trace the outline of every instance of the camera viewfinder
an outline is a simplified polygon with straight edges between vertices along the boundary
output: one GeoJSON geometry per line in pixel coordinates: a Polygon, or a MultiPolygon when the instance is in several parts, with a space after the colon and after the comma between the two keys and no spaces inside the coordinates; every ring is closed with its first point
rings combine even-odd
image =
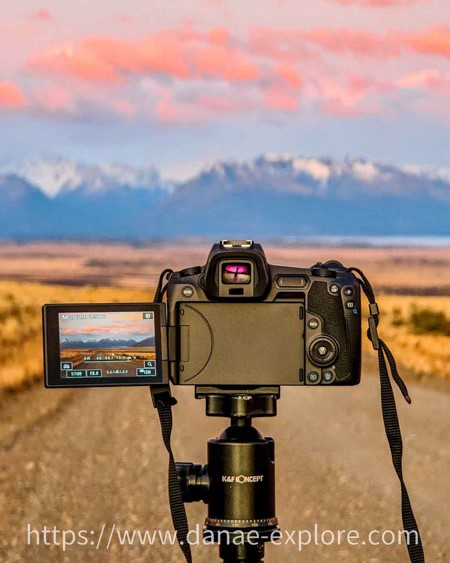
{"type": "Polygon", "coordinates": [[[226,263],[222,265],[222,282],[225,284],[247,284],[251,283],[251,268],[250,264],[246,263],[226,263]]]}

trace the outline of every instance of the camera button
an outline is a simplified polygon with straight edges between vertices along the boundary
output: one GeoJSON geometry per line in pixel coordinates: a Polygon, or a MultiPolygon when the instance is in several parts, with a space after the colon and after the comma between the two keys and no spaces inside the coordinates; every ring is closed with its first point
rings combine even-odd
{"type": "Polygon", "coordinates": [[[308,324],[309,328],[314,329],[318,328],[319,326],[319,321],[316,319],[310,319],[308,322],[308,324]]]}
{"type": "Polygon", "coordinates": [[[193,286],[187,285],[182,288],[181,292],[184,297],[189,298],[193,296],[194,292],[193,286]]]}
{"type": "Polygon", "coordinates": [[[351,287],[345,287],[343,293],[344,291],[345,296],[349,296],[353,295],[353,288],[351,287]]]}
{"type": "Polygon", "coordinates": [[[334,374],[333,372],[329,370],[324,370],[322,376],[323,374],[323,379],[325,383],[331,383],[334,379],[334,374]]]}
{"type": "Polygon", "coordinates": [[[340,289],[340,286],[337,284],[331,284],[329,288],[329,291],[333,294],[338,294],[340,289]]]}
{"type": "Polygon", "coordinates": [[[355,303],[352,301],[347,301],[346,303],[346,307],[349,309],[354,309],[355,307],[355,303]]]}
{"type": "Polygon", "coordinates": [[[332,278],[336,277],[336,272],[325,267],[314,267],[310,270],[313,276],[322,277],[328,277],[332,278]]]}
{"type": "Polygon", "coordinates": [[[307,378],[309,382],[315,384],[319,382],[319,374],[315,371],[311,371],[307,373],[307,378]]]}

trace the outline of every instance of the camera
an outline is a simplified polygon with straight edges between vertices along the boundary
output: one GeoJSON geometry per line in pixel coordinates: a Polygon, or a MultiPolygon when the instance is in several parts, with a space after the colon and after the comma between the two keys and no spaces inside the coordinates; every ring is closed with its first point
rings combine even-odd
{"type": "Polygon", "coordinates": [[[360,382],[361,344],[361,321],[360,288],[357,278],[338,261],[330,261],[305,268],[272,265],[267,262],[262,246],[250,240],[224,240],[212,246],[205,265],[189,267],[172,274],[166,286],[167,303],[45,305],[43,309],[44,333],[45,383],[47,387],[163,384],[169,381],[175,384],[250,389],[263,386],[298,385],[354,385],[360,382]]]}

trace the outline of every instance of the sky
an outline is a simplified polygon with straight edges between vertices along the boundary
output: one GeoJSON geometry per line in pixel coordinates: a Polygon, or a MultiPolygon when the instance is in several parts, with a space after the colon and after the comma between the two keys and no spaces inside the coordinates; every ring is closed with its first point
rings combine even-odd
{"type": "MultiPolygon", "coordinates": [[[[95,315],[88,319],[80,319],[75,315],[70,315],[68,320],[60,319],[60,339],[75,341],[79,340],[90,341],[97,341],[103,339],[119,339],[134,340],[138,342],[149,337],[154,336],[154,320],[143,319],[143,312],[111,312],[106,314],[106,318],[99,318],[95,315]]],[[[89,314],[83,314],[84,317],[89,314]]]]}
{"type": "Polygon", "coordinates": [[[19,159],[60,156],[88,162],[120,162],[135,165],[154,165],[165,178],[185,179],[216,159],[245,160],[267,152],[344,159],[348,154],[395,164],[450,165],[450,0],[197,0],[70,0],[16,0],[0,5],[0,165],[19,159]]]}

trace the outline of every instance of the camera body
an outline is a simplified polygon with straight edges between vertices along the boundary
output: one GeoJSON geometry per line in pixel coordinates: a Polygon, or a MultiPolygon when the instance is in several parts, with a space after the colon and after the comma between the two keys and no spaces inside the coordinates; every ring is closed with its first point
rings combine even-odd
{"type": "Polygon", "coordinates": [[[205,266],[189,268],[172,274],[167,291],[167,307],[168,331],[173,333],[168,342],[170,377],[175,384],[230,386],[297,385],[354,385],[360,382],[361,330],[360,288],[354,275],[338,262],[319,263],[311,268],[298,268],[268,264],[261,245],[248,241],[224,241],[213,245],[205,266]]]}
{"type": "Polygon", "coordinates": [[[178,385],[253,390],[258,387],[288,385],[354,385],[360,382],[361,329],[360,285],[354,275],[338,261],[318,263],[308,269],[268,264],[262,246],[250,240],[240,241],[225,240],[213,245],[205,265],[190,267],[172,274],[167,285],[167,303],[139,304],[85,304],[45,305],[43,309],[45,374],[47,387],[121,385],[147,385],[171,382],[178,385]]]}

